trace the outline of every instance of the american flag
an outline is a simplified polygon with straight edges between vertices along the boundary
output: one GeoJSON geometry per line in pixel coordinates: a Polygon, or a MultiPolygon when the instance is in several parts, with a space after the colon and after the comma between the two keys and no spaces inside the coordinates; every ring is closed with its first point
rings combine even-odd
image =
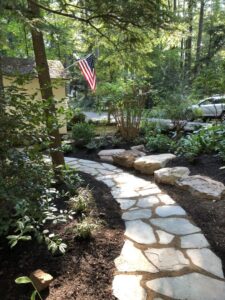
{"type": "Polygon", "coordinates": [[[87,80],[90,87],[92,91],[95,91],[96,87],[96,74],[94,66],[94,56],[93,54],[89,54],[86,58],[78,60],[78,64],[86,80],[87,80]]]}

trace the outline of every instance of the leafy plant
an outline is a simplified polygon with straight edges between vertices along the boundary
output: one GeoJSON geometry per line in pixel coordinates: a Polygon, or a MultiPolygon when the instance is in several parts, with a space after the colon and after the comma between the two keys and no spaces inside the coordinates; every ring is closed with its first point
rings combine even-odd
{"type": "Polygon", "coordinates": [[[77,224],[73,231],[74,231],[75,234],[77,238],[83,239],[87,239],[91,237],[92,231],[97,229],[99,226],[98,222],[94,221],[92,218],[88,217],[85,217],[81,222],[77,224]]]}
{"type": "Polygon", "coordinates": [[[65,155],[66,154],[71,153],[73,150],[73,148],[71,144],[63,143],[61,147],[61,149],[65,155]]]}
{"type": "Polygon", "coordinates": [[[193,159],[199,155],[203,153],[219,153],[223,159],[224,155],[224,146],[225,126],[223,125],[213,125],[205,128],[202,128],[196,132],[181,139],[178,144],[177,153],[186,157],[190,159],[193,159]]]}
{"type": "Polygon", "coordinates": [[[72,129],[72,135],[75,141],[75,144],[79,146],[84,146],[89,143],[91,142],[91,141],[94,137],[95,133],[94,129],[94,125],[87,123],[77,123],[79,124],[75,124],[72,129]]]}
{"type": "Polygon", "coordinates": [[[21,276],[23,277],[19,277],[15,279],[15,283],[20,284],[32,284],[34,289],[34,290],[31,295],[30,300],[34,300],[36,299],[36,295],[38,295],[39,299],[42,300],[43,300],[43,299],[38,291],[35,286],[33,282],[30,278],[26,276],[21,276]]]}
{"type": "Polygon", "coordinates": [[[173,152],[175,144],[175,142],[170,138],[164,134],[158,134],[154,136],[148,136],[146,140],[147,140],[146,147],[149,151],[154,152],[173,152]]]}

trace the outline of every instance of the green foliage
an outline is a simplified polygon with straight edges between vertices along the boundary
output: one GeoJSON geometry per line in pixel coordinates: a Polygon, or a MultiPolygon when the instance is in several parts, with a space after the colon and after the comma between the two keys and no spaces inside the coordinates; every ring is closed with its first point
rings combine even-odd
{"type": "Polygon", "coordinates": [[[219,153],[222,158],[224,159],[224,152],[225,138],[224,140],[225,133],[225,129],[224,125],[213,125],[211,126],[206,128],[202,128],[198,131],[186,137],[184,137],[179,141],[177,149],[177,153],[186,157],[191,160],[192,160],[202,153],[219,153]]]}
{"type": "Polygon", "coordinates": [[[109,82],[101,85],[99,88],[99,94],[104,100],[106,106],[115,119],[119,130],[123,138],[127,140],[131,140],[138,136],[141,119],[144,109],[146,97],[144,93],[147,87],[145,82],[140,80],[134,80],[128,77],[126,80],[118,80],[112,83],[109,82]]]}
{"type": "Polygon", "coordinates": [[[68,123],[67,125],[68,129],[70,129],[75,125],[73,124],[80,123],[84,123],[85,121],[85,114],[83,113],[82,112],[80,108],[75,108],[77,109],[73,109],[71,113],[72,113],[72,117],[68,123]]]}
{"type": "Polygon", "coordinates": [[[45,242],[50,251],[54,252],[58,251],[65,252],[65,245],[60,238],[53,233],[48,231],[49,226],[54,232],[54,225],[66,222],[73,217],[73,211],[61,211],[57,209],[55,201],[66,196],[66,193],[72,194],[79,184],[79,178],[75,171],[64,168],[60,173],[62,177],[61,181],[64,185],[65,191],[61,190],[59,185],[57,189],[52,186],[57,182],[51,166],[44,160],[41,150],[44,145],[48,146],[51,142],[46,131],[44,113],[45,105],[40,101],[35,101],[34,97],[28,96],[24,90],[13,86],[4,89],[4,94],[1,98],[0,107],[0,124],[1,128],[0,135],[0,196],[1,200],[0,205],[0,235],[7,238],[11,247],[15,247],[20,241],[28,241],[34,238],[41,242],[45,242]],[[21,146],[17,149],[15,145],[21,146]]]}
{"type": "Polygon", "coordinates": [[[89,217],[85,217],[81,222],[77,224],[73,231],[74,231],[76,238],[81,239],[87,239],[91,237],[92,231],[97,229],[99,227],[99,223],[95,220],[89,217]]]}
{"type": "Polygon", "coordinates": [[[153,152],[158,152],[163,153],[168,152],[172,152],[174,151],[175,143],[173,140],[166,135],[164,134],[157,134],[154,136],[150,136],[150,134],[147,138],[146,148],[150,151],[153,152]]]}
{"type": "Polygon", "coordinates": [[[75,144],[79,146],[84,146],[89,143],[90,143],[93,138],[94,138],[95,132],[94,127],[92,124],[86,123],[77,123],[79,124],[75,124],[72,129],[72,135],[75,141],[75,144]]]}
{"type": "Polygon", "coordinates": [[[72,152],[73,150],[73,148],[71,144],[63,143],[61,148],[64,154],[67,154],[72,152]]]}
{"type": "Polygon", "coordinates": [[[81,214],[83,215],[89,212],[90,211],[90,207],[93,201],[93,198],[92,193],[89,189],[88,187],[84,188],[81,187],[77,189],[77,195],[74,196],[70,198],[68,202],[70,209],[77,213],[77,214],[81,214]]]}
{"type": "Polygon", "coordinates": [[[33,285],[34,290],[31,295],[30,300],[34,300],[36,299],[36,295],[38,295],[39,299],[42,300],[43,300],[43,299],[38,291],[35,286],[33,282],[30,278],[26,276],[21,276],[23,277],[19,277],[15,279],[15,283],[18,284],[27,284],[29,283],[33,285]]]}

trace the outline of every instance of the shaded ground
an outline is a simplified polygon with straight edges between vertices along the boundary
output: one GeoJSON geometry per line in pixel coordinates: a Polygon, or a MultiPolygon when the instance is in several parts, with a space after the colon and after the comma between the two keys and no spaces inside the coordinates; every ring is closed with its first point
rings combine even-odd
{"type": "Polygon", "coordinates": [[[63,256],[53,256],[48,252],[44,246],[37,245],[34,243],[25,243],[12,250],[9,249],[7,245],[1,245],[0,252],[0,300],[25,300],[29,299],[32,290],[27,286],[17,285],[14,282],[15,278],[26,275],[38,268],[40,268],[53,275],[55,279],[51,284],[48,294],[44,295],[44,299],[51,300],[98,300],[102,299],[109,300],[117,299],[112,295],[111,290],[114,268],[114,259],[120,254],[123,242],[123,236],[124,226],[120,216],[120,210],[118,205],[113,199],[108,188],[104,184],[97,181],[88,175],[82,174],[86,184],[92,189],[96,207],[92,212],[93,216],[102,219],[104,225],[94,233],[93,237],[89,240],[75,240],[73,234],[65,230],[65,224],[59,228],[63,235],[68,245],[67,253],[63,256]]]}
{"type": "MultiPolygon", "coordinates": [[[[199,226],[209,241],[213,250],[222,260],[224,272],[225,270],[225,200],[219,201],[200,200],[193,196],[189,193],[172,186],[164,185],[160,185],[160,188],[167,193],[178,203],[183,207],[192,218],[195,223],[199,226]]],[[[192,163],[185,158],[179,157],[169,163],[167,167],[180,166],[185,166],[189,168],[192,176],[198,174],[208,176],[213,179],[225,183],[225,169],[219,169],[225,165],[225,163],[216,155],[202,155],[193,162],[192,163]]],[[[73,154],[77,157],[99,161],[97,154],[98,151],[91,151],[79,150],[78,152],[73,154]]],[[[149,180],[154,180],[153,176],[145,176],[132,170],[125,170],[149,180]]],[[[130,145],[121,145],[123,148],[128,149],[130,145]]]]}

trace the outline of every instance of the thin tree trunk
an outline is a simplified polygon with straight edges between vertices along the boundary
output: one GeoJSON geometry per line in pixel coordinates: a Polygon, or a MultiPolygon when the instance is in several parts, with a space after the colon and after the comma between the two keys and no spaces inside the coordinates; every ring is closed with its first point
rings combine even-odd
{"type": "Polygon", "coordinates": [[[193,24],[193,0],[189,0],[188,5],[188,19],[189,31],[188,36],[186,41],[185,58],[185,70],[186,78],[189,79],[190,79],[190,75],[192,60],[192,42],[193,24]]]}
{"type": "MultiPolygon", "coordinates": [[[[46,116],[46,122],[49,135],[53,137],[53,141],[50,146],[51,150],[50,153],[52,160],[54,166],[63,165],[64,163],[64,158],[63,154],[58,150],[61,146],[61,138],[59,133],[59,129],[53,129],[52,122],[48,119],[50,119],[51,115],[55,115],[56,110],[54,102],[54,98],[49,71],[45,49],[44,41],[42,32],[34,28],[31,29],[33,46],[38,76],[42,99],[50,102],[48,109],[45,110],[46,116]]],[[[37,7],[33,1],[28,0],[28,6],[31,12],[32,18],[38,19],[40,16],[40,12],[38,6],[37,7]]],[[[36,0],[37,4],[38,0],[36,0]]]]}
{"type": "Polygon", "coordinates": [[[2,98],[4,93],[4,88],[3,79],[2,64],[2,58],[0,54],[0,98],[2,98]]]}
{"type": "Polygon", "coordinates": [[[196,75],[199,71],[200,67],[199,60],[200,62],[201,48],[202,38],[203,28],[204,16],[204,12],[205,0],[201,0],[201,3],[199,16],[198,33],[197,41],[196,56],[195,71],[196,75]]]}
{"type": "Polygon", "coordinates": [[[173,9],[175,13],[177,9],[177,1],[175,0],[173,2],[173,9]]]}

